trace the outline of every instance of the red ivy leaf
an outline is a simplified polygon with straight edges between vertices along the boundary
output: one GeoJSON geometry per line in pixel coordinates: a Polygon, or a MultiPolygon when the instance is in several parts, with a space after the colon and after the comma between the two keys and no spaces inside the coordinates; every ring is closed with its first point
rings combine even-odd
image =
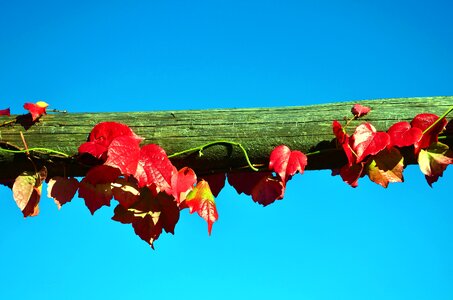
{"type": "Polygon", "coordinates": [[[366,115],[367,114],[371,111],[371,108],[367,107],[368,106],[363,106],[359,104],[356,104],[352,107],[351,111],[353,115],[357,118],[359,118],[366,115]]]}
{"type": "Polygon", "coordinates": [[[36,103],[25,103],[23,107],[30,112],[33,121],[35,121],[41,116],[46,114],[46,109],[48,106],[47,102],[39,101],[36,103]]]}
{"type": "MultiPolygon", "coordinates": [[[[415,154],[419,153],[421,149],[427,148],[432,144],[437,142],[439,133],[444,129],[448,121],[444,118],[440,121],[427,132],[425,133],[419,141],[415,143],[415,154]]],[[[415,117],[411,122],[412,127],[418,128],[422,131],[424,131],[431,126],[434,122],[438,120],[438,116],[434,114],[430,114],[424,113],[426,114],[420,114],[415,117]]]]}
{"type": "Polygon", "coordinates": [[[426,150],[421,148],[418,158],[418,163],[421,170],[423,174],[425,174],[427,182],[431,186],[435,182],[442,176],[444,171],[449,164],[453,164],[453,152],[449,149],[448,145],[438,142],[431,144],[426,150]]]}
{"type": "Polygon", "coordinates": [[[110,207],[110,201],[113,196],[111,185],[120,175],[120,171],[118,169],[108,166],[104,165],[100,165],[92,168],[87,173],[85,178],[83,178],[79,185],[79,189],[78,193],[79,197],[84,199],[86,205],[92,214],[101,207],[105,205],[110,207]]]}
{"type": "Polygon", "coordinates": [[[71,177],[71,178],[56,176],[49,180],[47,187],[47,192],[48,197],[54,199],[54,200],[59,210],[61,206],[68,202],[72,200],[79,187],[79,183],[77,179],[71,177]]]}
{"type": "Polygon", "coordinates": [[[333,132],[339,144],[341,145],[348,160],[348,165],[350,166],[355,163],[355,157],[352,152],[350,145],[349,146],[350,138],[348,134],[346,134],[346,133],[342,126],[338,121],[334,120],[332,125],[333,129],[333,132]]]}
{"type": "Polygon", "coordinates": [[[226,173],[221,172],[223,173],[217,173],[203,176],[202,179],[206,180],[209,184],[211,190],[214,197],[217,197],[220,192],[223,188],[225,184],[226,177],[226,173]]]}
{"type": "Polygon", "coordinates": [[[276,200],[279,200],[283,198],[285,189],[282,181],[272,176],[272,172],[237,172],[237,173],[228,173],[228,181],[236,190],[238,194],[243,193],[247,195],[251,195],[254,201],[264,206],[271,204],[276,200]]]}
{"type": "Polygon", "coordinates": [[[118,178],[116,181],[111,184],[112,191],[114,199],[118,201],[125,209],[130,207],[139,200],[140,194],[137,184],[134,180],[130,180],[122,178],[118,178]]]}
{"type": "Polygon", "coordinates": [[[154,196],[150,190],[145,187],[140,190],[140,200],[127,209],[120,205],[115,208],[114,213],[113,220],[118,221],[124,224],[132,224],[136,234],[153,248],[153,243],[160,235],[163,228],[167,232],[174,233],[175,226],[179,219],[179,209],[173,197],[163,193],[154,196]]]}
{"type": "Polygon", "coordinates": [[[343,181],[350,185],[350,186],[354,188],[358,186],[358,180],[363,176],[364,164],[365,163],[357,163],[359,164],[354,164],[350,166],[348,165],[343,166],[343,167],[338,170],[334,170],[332,175],[340,175],[343,181]]]}
{"type": "Polygon", "coordinates": [[[142,138],[138,136],[126,125],[121,123],[113,122],[101,122],[94,127],[90,133],[88,140],[89,141],[84,143],[78,148],[79,154],[88,153],[97,158],[105,160],[105,156],[107,152],[109,146],[112,141],[116,138],[122,136],[128,136],[137,140],[139,144],[142,140],[142,138]]]}
{"type": "Polygon", "coordinates": [[[403,182],[403,177],[404,159],[398,149],[393,147],[388,149],[385,149],[372,158],[367,165],[367,173],[370,179],[374,182],[386,188],[390,182],[403,182]]]}
{"type": "Polygon", "coordinates": [[[218,214],[215,202],[214,197],[210,189],[208,182],[202,179],[195,187],[187,196],[185,201],[191,213],[197,212],[199,216],[203,218],[207,222],[208,226],[208,231],[209,235],[211,234],[212,226],[214,222],[218,220],[218,214]]]}
{"type": "Polygon", "coordinates": [[[197,178],[195,172],[191,168],[185,167],[176,172],[174,172],[171,179],[171,193],[175,199],[178,205],[182,203],[185,199],[188,193],[192,190],[194,186],[197,182],[197,178]]]}
{"type": "Polygon", "coordinates": [[[390,137],[390,146],[404,147],[413,145],[421,139],[422,135],[422,129],[415,127],[411,127],[411,124],[408,122],[399,122],[394,124],[389,128],[387,132],[390,137]]]}
{"type": "Polygon", "coordinates": [[[108,147],[107,158],[105,165],[120,169],[122,175],[130,175],[134,176],[137,171],[138,162],[140,158],[140,149],[139,145],[140,141],[135,138],[131,136],[119,136],[113,140],[108,147]]]}
{"type": "Polygon", "coordinates": [[[362,162],[368,155],[374,155],[385,148],[390,144],[390,138],[388,134],[384,132],[377,132],[373,125],[369,123],[363,123],[357,127],[352,137],[352,148],[357,155],[357,159],[356,159],[358,163],[362,162]]]}
{"type": "Polygon", "coordinates": [[[0,116],[3,115],[10,116],[10,108],[6,108],[8,109],[1,109],[0,112],[0,116]]]}
{"type": "Polygon", "coordinates": [[[307,157],[301,152],[296,150],[291,152],[290,148],[285,145],[279,145],[273,149],[270,156],[269,169],[275,171],[280,177],[284,184],[295,174],[298,172],[303,173],[306,165],[307,165],[307,157]]]}

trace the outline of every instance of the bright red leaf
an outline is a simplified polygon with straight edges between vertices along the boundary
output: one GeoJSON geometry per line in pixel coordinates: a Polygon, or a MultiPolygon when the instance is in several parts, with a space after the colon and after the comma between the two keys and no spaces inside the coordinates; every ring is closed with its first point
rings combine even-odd
{"type": "Polygon", "coordinates": [[[380,152],[375,156],[373,156],[369,163],[366,166],[366,171],[370,179],[374,182],[386,188],[390,182],[403,182],[403,177],[404,159],[398,149],[393,147],[391,148],[387,148],[380,152]]]}
{"type": "Polygon", "coordinates": [[[333,132],[336,138],[338,143],[342,146],[344,152],[348,160],[348,165],[350,166],[355,163],[355,157],[353,153],[352,152],[349,142],[350,142],[350,138],[348,134],[345,131],[342,126],[338,121],[334,120],[332,125],[333,129],[333,132]]]}
{"type": "Polygon", "coordinates": [[[307,157],[301,152],[296,150],[291,152],[290,148],[285,145],[279,145],[273,149],[270,156],[269,169],[276,172],[280,177],[284,184],[295,174],[298,172],[302,174],[307,164],[307,157]]]}
{"type": "Polygon", "coordinates": [[[0,112],[0,116],[3,115],[10,116],[10,108],[6,108],[8,109],[1,109],[0,112]]]}
{"type": "Polygon", "coordinates": [[[25,103],[23,107],[30,112],[33,121],[37,120],[41,116],[46,114],[46,109],[48,106],[47,102],[39,101],[36,103],[25,103]]]}
{"type": "Polygon", "coordinates": [[[444,171],[449,164],[453,164],[453,152],[449,149],[448,145],[438,142],[432,144],[426,149],[421,149],[418,158],[418,163],[421,170],[423,174],[425,174],[427,182],[431,186],[435,182],[442,176],[444,171]]]}
{"type": "Polygon", "coordinates": [[[207,222],[208,226],[208,231],[209,235],[211,234],[212,226],[214,222],[218,220],[218,214],[215,202],[214,197],[210,189],[208,182],[204,180],[200,180],[195,187],[187,196],[185,201],[191,213],[197,212],[199,216],[203,218],[207,222]]]}
{"type": "Polygon", "coordinates": [[[367,107],[368,106],[363,106],[359,104],[356,104],[352,107],[351,111],[353,115],[357,118],[359,118],[366,115],[367,114],[371,111],[371,108],[367,107]]]}
{"type": "Polygon", "coordinates": [[[404,147],[413,145],[421,139],[422,135],[422,130],[416,127],[412,127],[409,122],[399,122],[394,124],[389,128],[387,132],[390,137],[390,146],[404,147]]]}
{"type": "MultiPolygon", "coordinates": [[[[422,138],[419,141],[415,143],[415,153],[417,154],[422,149],[428,148],[432,144],[437,142],[439,133],[443,131],[447,123],[447,119],[443,118],[427,132],[423,134],[422,138]]],[[[430,127],[433,123],[437,121],[439,117],[437,115],[425,113],[426,114],[420,114],[415,117],[411,122],[411,126],[420,129],[424,131],[430,127]]]]}
{"type": "Polygon", "coordinates": [[[54,199],[54,200],[59,210],[61,206],[68,202],[72,200],[79,187],[79,183],[77,179],[71,177],[71,178],[56,176],[49,180],[47,187],[47,197],[54,199]]]}
{"type": "Polygon", "coordinates": [[[357,127],[352,137],[352,148],[357,155],[356,161],[359,163],[363,161],[368,155],[374,155],[385,148],[390,144],[390,138],[388,134],[384,132],[377,132],[373,125],[369,123],[363,123],[357,127]]]}
{"type": "Polygon", "coordinates": [[[138,136],[126,125],[121,123],[113,122],[101,122],[94,127],[90,133],[88,141],[84,143],[80,146],[78,150],[80,154],[88,153],[97,158],[105,160],[107,151],[110,144],[115,138],[122,136],[127,136],[135,139],[139,144],[142,140],[142,138],[138,136]]]}

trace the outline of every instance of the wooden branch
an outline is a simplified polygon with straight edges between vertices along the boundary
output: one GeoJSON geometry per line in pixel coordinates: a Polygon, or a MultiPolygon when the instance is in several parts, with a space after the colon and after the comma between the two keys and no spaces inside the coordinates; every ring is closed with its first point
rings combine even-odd
{"type": "MultiPolygon", "coordinates": [[[[245,109],[225,109],[123,113],[58,113],[45,115],[36,124],[31,124],[27,116],[15,116],[18,122],[0,127],[0,148],[18,149],[23,147],[20,135],[21,130],[30,148],[43,147],[66,153],[72,156],[77,154],[78,146],[85,141],[94,125],[104,121],[114,121],[127,124],[139,135],[145,138],[144,143],[156,143],[163,147],[168,155],[215,141],[221,140],[241,143],[247,149],[251,161],[255,164],[267,164],[270,152],[276,145],[285,144],[292,149],[297,149],[306,153],[322,149],[321,154],[310,156],[307,169],[318,170],[338,167],[345,163],[344,153],[335,149],[332,130],[332,121],[352,117],[350,110],[353,104],[358,103],[372,107],[372,112],[361,120],[370,122],[379,130],[387,130],[393,123],[404,120],[409,121],[417,114],[427,112],[440,115],[453,105],[453,97],[428,97],[420,98],[387,99],[366,101],[347,102],[319,105],[292,107],[245,109]]],[[[199,174],[237,169],[247,165],[241,149],[224,144],[219,144],[205,149],[201,158],[198,152],[173,158],[173,163],[179,167],[185,165],[194,168],[199,174]]],[[[65,158],[58,155],[41,153],[35,150],[32,154],[36,166],[46,165],[50,175],[83,176],[88,168],[81,164],[75,157],[65,158]]],[[[33,165],[25,154],[15,154],[0,152],[0,180],[13,179],[24,170],[31,169],[33,165]]],[[[409,151],[405,153],[406,163],[415,163],[414,158],[409,151]]],[[[452,147],[452,136],[442,140],[452,147]]],[[[11,119],[0,117],[0,124],[11,119]]],[[[350,133],[355,125],[358,121],[351,126],[350,133]]]]}

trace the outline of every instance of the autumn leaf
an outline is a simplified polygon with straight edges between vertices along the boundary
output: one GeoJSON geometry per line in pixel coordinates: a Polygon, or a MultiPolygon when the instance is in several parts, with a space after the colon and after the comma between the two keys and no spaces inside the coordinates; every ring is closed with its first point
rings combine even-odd
{"type": "Polygon", "coordinates": [[[124,124],[115,122],[101,122],[95,126],[90,133],[88,141],[84,143],[80,146],[78,150],[79,154],[88,153],[95,157],[99,159],[105,160],[108,148],[111,142],[116,138],[122,136],[127,136],[133,138],[139,144],[143,139],[135,134],[130,127],[124,124]]]}
{"type": "Polygon", "coordinates": [[[10,108],[6,108],[8,109],[0,109],[0,116],[4,115],[6,116],[10,116],[10,108]]]}
{"type": "Polygon", "coordinates": [[[47,114],[46,113],[46,109],[48,106],[47,102],[39,101],[35,103],[25,103],[23,107],[30,112],[30,113],[32,117],[32,121],[35,121],[43,115],[47,114]]]}
{"type": "Polygon", "coordinates": [[[397,122],[390,127],[387,132],[390,137],[390,142],[389,146],[404,147],[414,145],[421,139],[422,135],[422,130],[416,127],[412,127],[409,122],[397,122]]]}
{"type": "Polygon", "coordinates": [[[114,213],[113,220],[126,224],[132,224],[135,232],[138,236],[152,247],[155,240],[157,240],[163,229],[167,232],[174,233],[175,226],[179,219],[179,209],[173,197],[164,193],[160,193],[155,196],[153,194],[147,187],[140,189],[140,199],[129,208],[119,205],[115,208],[114,213]]]}
{"type": "Polygon", "coordinates": [[[153,144],[149,144],[144,146],[140,149],[135,138],[128,136],[121,136],[112,141],[108,148],[106,165],[120,169],[123,175],[132,175],[137,179],[139,187],[147,186],[152,188],[157,192],[164,191],[171,194],[171,179],[175,169],[165,152],[160,146],[153,144]]]}
{"type": "MultiPolygon", "coordinates": [[[[414,145],[416,155],[421,151],[419,150],[427,148],[432,144],[438,142],[438,137],[439,133],[443,131],[447,124],[447,119],[443,118],[427,132],[423,134],[423,136],[414,145]]],[[[415,117],[411,122],[411,127],[419,128],[422,132],[429,128],[429,127],[440,118],[434,114],[423,113],[425,114],[420,114],[415,117]]]]}
{"type": "Polygon", "coordinates": [[[284,184],[295,174],[298,172],[302,174],[307,164],[307,157],[301,152],[296,150],[291,152],[290,148],[285,145],[279,145],[273,149],[270,156],[269,169],[276,172],[280,177],[284,184]]]}
{"type": "Polygon", "coordinates": [[[117,178],[111,185],[112,192],[114,199],[118,201],[123,207],[128,208],[138,201],[140,194],[139,189],[135,180],[131,180],[131,178],[126,179],[124,178],[117,178]]]}
{"type": "Polygon", "coordinates": [[[43,166],[40,171],[35,173],[36,172],[25,171],[15,179],[12,189],[13,193],[13,197],[16,203],[23,213],[24,217],[35,216],[39,214],[39,204],[41,193],[42,187],[42,183],[45,179],[47,175],[47,169],[43,166]]]}
{"type": "Polygon", "coordinates": [[[351,111],[353,115],[357,118],[359,118],[366,115],[367,114],[371,111],[371,108],[367,107],[368,106],[363,106],[359,104],[356,104],[352,107],[351,111]]]}
{"type": "Polygon", "coordinates": [[[226,173],[222,172],[218,173],[217,173],[206,175],[205,175],[200,179],[203,179],[208,182],[211,190],[214,197],[217,197],[220,192],[223,188],[225,184],[226,178],[226,173]]]}
{"type": "Polygon", "coordinates": [[[103,206],[110,206],[110,202],[113,196],[111,185],[113,181],[114,183],[120,175],[120,171],[116,168],[104,165],[100,165],[92,168],[88,171],[86,175],[82,180],[79,185],[78,196],[84,199],[86,204],[92,215],[97,210],[103,206]]]}
{"type": "Polygon", "coordinates": [[[238,194],[244,193],[244,194],[252,196],[253,201],[265,206],[270,204],[277,200],[283,199],[285,188],[283,182],[279,178],[272,176],[272,172],[232,172],[228,174],[228,181],[231,186],[235,188],[238,194]]]}
{"type": "Polygon", "coordinates": [[[59,209],[61,209],[61,206],[72,200],[79,187],[79,183],[77,179],[71,177],[71,178],[56,176],[49,180],[47,187],[47,196],[53,199],[59,209]]]}
{"type": "Polygon", "coordinates": [[[218,214],[215,202],[214,197],[210,189],[208,182],[204,180],[200,180],[195,187],[187,196],[185,202],[189,209],[190,213],[197,212],[199,216],[203,218],[207,222],[208,226],[208,231],[209,235],[211,234],[212,226],[214,222],[218,220],[218,214]]]}
{"type": "Polygon", "coordinates": [[[393,147],[391,148],[382,150],[376,155],[372,157],[366,166],[366,171],[370,179],[374,182],[386,188],[390,182],[403,182],[403,177],[404,159],[398,149],[393,147]]]}
{"type": "Polygon", "coordinates": [[[345,131],[342,126],[338,121],[334,120],[332,125],[333,131],[338,143],[340,144],[348,160],[348,165],[351,166],[355,163],[355,157],[353,153],[352,152],[349,142],[350,142],[350,138],[348,134],[345,131]]]}
{"type": "Polygon", "coordinates": [[[449,164],[453,164],[453,152],[449,149],[448,145],[438,142],[432,144],[426,149],[421,149],[418,158],[418,163],[420,168],[422,172],[425,176],[427,181],[430,186],[435,182],[443,175],[443,173],[449,164]]]}
{"type": "Polygon", "coordinates": [[[363,123],[357,127],[352,137],[352,148],[357,155],[356,161],[359,163],[363,161],[368,155],[374,155],[385,148],[390,144],[390,139],[389,135],[385,132],[377,132],[375,128],[372,124],[368,123],[363,123]]]}
{"type": "Polygon", "coordinates": [[[351,187],[356,188],[358,185],[358,180],[363,176],[363,172],[365,163],[361,162],[363,163],[360,163],[354,164],[350,166],[348,165],[344,165],[343,167],[338,170],[333,170],[332,175],[334,176],[339,174],[344,182],[350,185],[351,187]]]}
{"type": "Polygon", "coordinates": [[[171,179],[171,194],[175,199],[178,205],[182,203],[185,199],[188,193],[192,190],[194,186],[197,182],[197,178],[195,172],[191,168],[185,167],[176,172],[174,172],[171,179]]]}

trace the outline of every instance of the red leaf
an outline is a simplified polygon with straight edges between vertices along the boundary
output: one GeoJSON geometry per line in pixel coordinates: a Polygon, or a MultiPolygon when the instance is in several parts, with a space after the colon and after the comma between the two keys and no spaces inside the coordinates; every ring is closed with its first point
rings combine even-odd
{"type": "Polygon", "coordinates": [[[380,152],[370,160],[367,165],[367,173],[370,179],[374,182],[386,188],[390,182],[403,182],[403,177],[404,159],[398,149],[393,147],[391,148],[387,148],[380,152]]]}
{"type": "Polygon", "coordinates": [[[185,199],[188,193],[192,190],[194,186],[197,182],[197,178],[195,172],[191,168],[185,167],[176,172],[174,172],[171,179],[171,193],[175,199],[178,205],[182,203],[185,199]]]}
{"type": "Polygon", "coordinates": [[[333,129],[333,132],[336,137],[338,143],[341,145],[348,160],[348,165],[350,166],[355,163],[355,157],[352,152],[351,148],[349,144],[350,140],[349,136],[342,127],[342,126],[338,121],[334,120],[332,125],[333,129]]]}
{"type": "Polygon", "coordinates": [[[358,163],[362,162],[368,155],[374,155],[385,148],[390,144],[390,138],[388,134],[384,132],[377,132],[373,125],[369,123],[363,123],[357,127],[352,137],[352,148],[357,155],[356,159],[358,163]]]}
{"type": "Polygon", "coordinates": [[[10,108],[6,108],[8,109],[1,109],[0,112],[0,116],[3,115],[10,116],[10,108]]]}
{"type": "Polygon", "coordinates": [[[390,146],[394,146],[403,147],[414,145],[416,143],[421,139],[422,135],[422,129],[415,127],[411,127],[411,124],[408,122],[399,122],[394,124],[389,128],[387,132],[390,137],[390,146]]]}
{"type": "Polygon", "coordinates": [[[218,215],[215,202],[214,197],[210,189],[208,182],[202,179],[195,187],[187,196],[185,201],[191,213],[197,212],[199,216],[203,218],[207,222],[208,226],[208,231],[209,235],[211,234],[212,226],[214,222],[218,220],[218,215]]]}
{"type": "MultiPolygon", "coordinates": [[[[427,132],[425,133],[419,141],[415,143],[415,153],[418,154],[422,148],[423,149],[428,148],[430,145],[437,142],[439,133],[444,129],[448,121],[444,118],[440,121],[427,132]]],[[[424,113],[426,114],[420,114],[415,117],[411,122],[411,126],[417,128],[421,129],[421,131],[424,131],[431,126],[434,122],[438,120],[438,116],[434,114],[430,114],[424,113]]]]}
{"type": "Polygon", "coordinates": [[[418,163],[421,170],[423,174],[425,174],[427,182],[431,186],[435,182],[442,176],[444,171],[449,164],[453,164],[453,152],[449,149],[448,145],[438,142],[431,144],[426,150],[421,148],[418,158],[418,163]]]}
{"type": "Polygon", "coordinates": [[[264,206],[271,204],[276,200],[282,199],[284,195],[284,185],[282,181],[273,177],[271,172],[237,172],[237,173],[228,173],[228,181],[236,190],[238,194],[243,193],[251,196],[254,201],[264,206]]]}
{"type": "Polygon", "coordinates": [[[87,172],[86,176],[82,180],[79,185],[79,189],[78,193],[79,197],[84,199],[86,205],[89,209],[92,214],[101,207],[105,205],[110,207],[110,201],[113,196],[112,192],[111,185],[121,174],[119,169],[104,165],[100,165],[92,168],[87,172]]]}
{"type": "Polygon", "coordinates": [[[122,136],[128,136],[135,139],[140,143],[142,140],[142,138],[138,136],[126,125],[121,123],[113,122],[101,122],[94,127],[90,133],[88,140],[88,142],[82,144],[79,148],[79,154],[88,153],[97,158],[105,160],[105,156],[107,152],[109,146],[112,141],[116,138],[122,136]]]}
{"type": "Polygon", "coordinates": [[[164,193],[159,193],[155,197],[147,187],[140,189],[140,200],[127,209],[121,205],[119,205],[115,208],[114,213],[113,220],[126,224],[131,223],[137,235],[143,240],[153,247],[153,243],[160,235],[163,228],[167,232],[173,233],[175,226],[179,219],[179,209],[174,199],[170,196],[164,193]]]}
{"type": "Polygon", "coordinates": [[[114,199],[118,201],[125,209],[130,207],[139,200],[140,194],[138,187],[135,180],[130,180],[122,178],[118,178],[116,181],[111,184],[112,191],[114,199]]]}
{"type": "Polygon", "coordinates": [[[171,194],[171,178],[175,169],[165,152],[160,146],[153,144],[143,146],[140,152],[140,158],[135,176],[139,183],[139,187],[146,186],[153,186],[157,192],[161,191],[165,191],[171,194]]]}
{"type": "Polygon", "coordinates": [[[134,176],[137,172],[137,168],[140,157],[140,149],[139,145],[140,141],[135,138],[131,136],[119,136],[112,141],[108,147],[107,158],[105,165],[120,169],[122,175],[130,175],[134,176]]]}
{"type": "Polygon", "coordinates": [[[283,199],[285,187],[282,181],[272,177],[268,176],[269,177],[263,177],[254,187],[251,194],[254,201],[264,206],[266,206],[272,203],[277,200],[283,199]]]}
{"type": "Polygon", "coordinates": [[[366,106],[363,106],[359,104],[354,104],[351,110],[351,111],[353,115],[357,118],[364,116],[370,112],[371,110],[372,109],[366,106]]]}
{"type": "Polygon", "coordinates": [[[343,166],[339,171],[338,169],[338,173],[334,173],[331,175],[336,175],[339,173],[343,181],[350,185],[350,186],[354,188],[358,186],[358,181],[363,175],[364,163],[357,163],[359,164],[354,164],[350,166],[348,165],[343,166]]]}
{"type": "Polygon", "coordinates": [[[33,121],[37,120],[41,116],[46,114],[46,109],[48,106],[48,104],[42,101],[38,101],[37,103],[25,103],[23,107],[30,112],[33,121]]]}
{"type": "Polygon", "coordinates": [[[217,197],[220,192],[223,188],[225,184],[226,177],[226,173],[220,172],[222,173],[217,173],[203,176],[202,179],[203,179],[208,182],[211,190],[215,198],[216,197],[217,197]]]}
{"type": "Polygon", "coordinates": [[[301,152],[296,150],[291,152],[290,148],[285,145],[281,145],[274,148],[270,156],[269,169],[275,171],[279,175],[282,180],[284,184],[295,174],[298,172],[303,173],[306,165],[307,165],[307,157],[301,152]]]}
{"type": "Polygon", "coordinates": [[[71,178],[56,176],[49,180],[47,187],[48,197],[54,199],[54,200],[59,210],[61,206],[68,202],[72,200],[79,187],[79,183],[77,179],[71,177],[71,178]]]}

